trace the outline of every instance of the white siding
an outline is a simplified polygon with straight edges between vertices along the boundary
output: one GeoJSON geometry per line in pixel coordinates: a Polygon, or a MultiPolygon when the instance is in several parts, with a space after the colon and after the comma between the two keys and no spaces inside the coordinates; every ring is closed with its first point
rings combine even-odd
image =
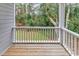
{"type": "Polygon", "coordinates": [[[0,3],[0,53],[2,53],[5,49],[11,45],[11,39],[12,41],[11,37],[11,33],[12,27],[14,23],[14,4],[10,3],[0,3]]]}

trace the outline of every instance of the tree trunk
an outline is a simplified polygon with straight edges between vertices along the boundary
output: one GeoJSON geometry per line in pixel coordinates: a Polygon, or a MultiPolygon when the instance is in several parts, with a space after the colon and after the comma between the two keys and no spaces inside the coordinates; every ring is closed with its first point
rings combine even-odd
{"type": "Polygon", "coordinates": [[[66,28],[68,28],[68,23],[70,11],[70,4],[67,5],[69,5],[68,8],[66,16],[66,28]]]}

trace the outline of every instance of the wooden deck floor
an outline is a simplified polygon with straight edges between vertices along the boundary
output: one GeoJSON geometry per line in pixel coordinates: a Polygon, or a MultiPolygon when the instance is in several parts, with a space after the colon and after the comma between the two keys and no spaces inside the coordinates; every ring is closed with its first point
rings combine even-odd
{"type": "Polygon", "coordinates": [[[68,56],[68,54],[63,47],[59,44],[13,44],[4,54],[3,56],[68,56]]]}

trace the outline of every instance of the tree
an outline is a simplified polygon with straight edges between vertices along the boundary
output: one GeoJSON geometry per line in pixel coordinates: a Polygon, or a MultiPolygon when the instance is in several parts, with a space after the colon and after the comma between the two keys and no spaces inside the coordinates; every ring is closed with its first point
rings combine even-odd
{"type": "MultiPolygon", "coordinates": [[[[67,6],[70,10],[66,15],[67,18],[66,19],[67,24],[66,24],[69,30],[71,30],[77,33],[79,33],[79,4],[70,4],[68,7],[66,4],[66,8],[67,6]],[[70,15],[67,15],[68,14],[70,15]],[[67,22],[67,20],[68,20],[68,21],[67,22]]],[[[66,12],[68,10],[67,8],[66,12]]]]}
{"type": "Polygon", "coordinates": [[[39,3],[38,5],[37,3],[18,4],[16,5],[17,11],[16,12],[18,12],[16,16],[17,21],[24,23],[24,25],[29,25],[29,26],[55,26],[56,25],[56,20],[57,20],[58,16],[57,14],[58,14],[58,9],[57,9],[58,8],[58,5],[57,4],[50,4],[48,3],[46,4],[46,3],[39,3]],[[19,11],[20,9],[21,11],[19,11]],[[19,12],[18,12],[19,11],[19,12]]]}

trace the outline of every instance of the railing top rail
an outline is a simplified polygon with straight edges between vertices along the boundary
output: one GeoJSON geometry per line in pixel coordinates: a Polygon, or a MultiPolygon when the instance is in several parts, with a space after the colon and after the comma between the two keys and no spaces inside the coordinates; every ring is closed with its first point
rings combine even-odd
{"type": "Polygon", "coordinates": [[[65,28],[60,28],[63,30],[64,30],[69,33],[73,35],[74,36],[78,37],[79,39],[79,34],[76,33],[72,31],[65,28]]]}
{"type": "Polygon", "coordinates": [[[40,28],[45,29],[43,28],[47,29],[46,28],[48,29],[55,28],[60,28],[58,27],[49,27],[37,26],[18,26],[20,27],[15,26],[15,27],[12,28],[40,28]]]}

